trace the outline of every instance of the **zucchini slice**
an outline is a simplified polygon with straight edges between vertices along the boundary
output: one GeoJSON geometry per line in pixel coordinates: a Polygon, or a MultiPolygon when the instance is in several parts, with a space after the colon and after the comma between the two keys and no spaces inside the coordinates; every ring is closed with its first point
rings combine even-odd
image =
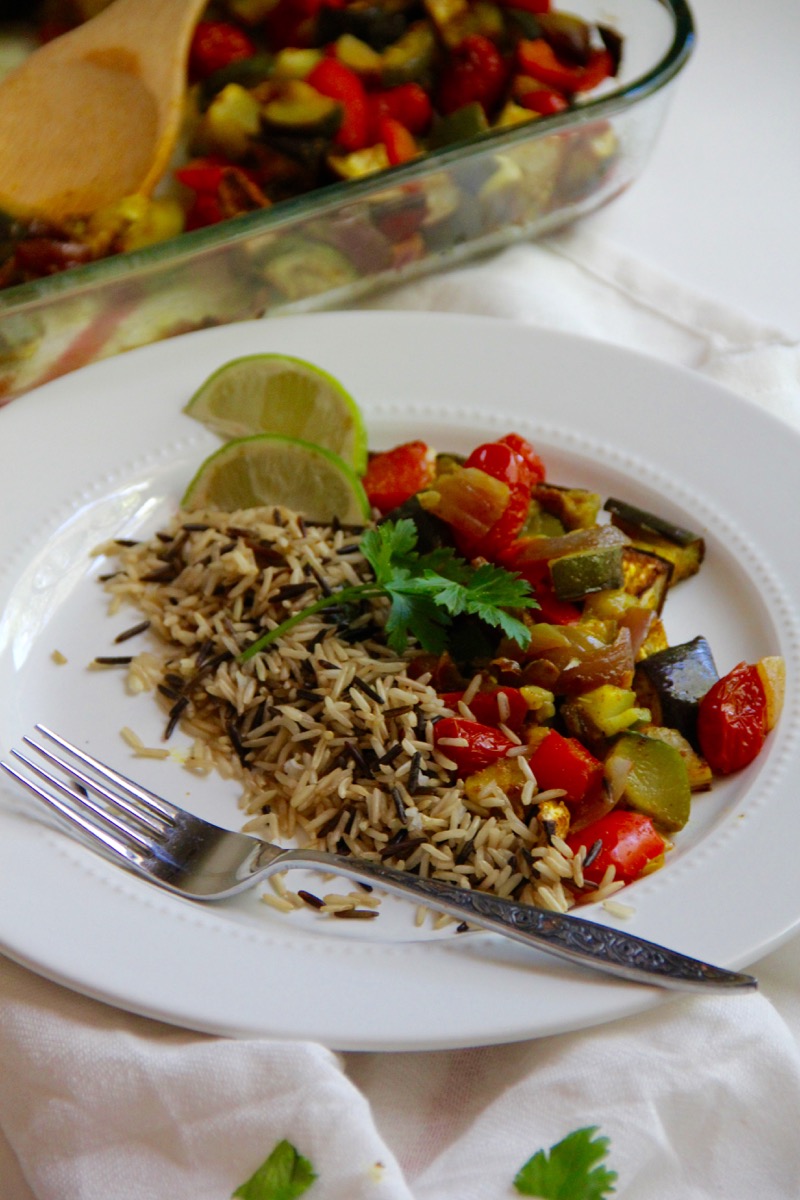
{"type": "Polygon", "coordinates": [[[704,539],[699,535],[647,511],[610,497],[603,506],[611,515],[612,523],[628,535],[636,546],[644,550],[655,553],[672,562],[674,569],[670,586],[696,573],[702,564],[705,552],[704,539]]]}

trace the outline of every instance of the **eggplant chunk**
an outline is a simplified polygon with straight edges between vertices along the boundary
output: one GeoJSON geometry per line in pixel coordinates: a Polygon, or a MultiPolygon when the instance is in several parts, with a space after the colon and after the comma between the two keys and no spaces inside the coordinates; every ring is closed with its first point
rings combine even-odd
{"type": "Polygon", "coordinates": [[[678,729],[695,749],[699,749],[697,737],[697,717],[700,701],[719,676],[709,644],[704,637],[699,636],[689,642],[667,648],[639,661],[636,667],[634,686],[640,706],[650,708],[653,724],[678,729]]]}

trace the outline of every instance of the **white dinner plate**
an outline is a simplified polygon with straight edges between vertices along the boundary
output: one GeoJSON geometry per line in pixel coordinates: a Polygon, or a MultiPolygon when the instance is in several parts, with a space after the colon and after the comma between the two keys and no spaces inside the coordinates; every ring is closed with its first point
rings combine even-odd
{"type": "MultiPolygon", "coordinates": [[[[721,966],[743,968],[782,942],[800,923],[798,689],[800,554],[791,509],[800,462],[799,436],[760,410],[694,374],[603,344],[494,319],[429,314],[341,313],[252,322],[191,334],[115,358],[56,381],[0,410],[0,750],[6,751],[41,720],[184,805],[233,828],[239,823],[234,786],[188,774],[176,755],[165,763],[133,759],[119,732],[124,725],[157,743],[164,721],[151,696],[126,696],[122,673],[86,669],[136,617],[133,612],[109,616],[92,548],[108,537],[150,533],[174,507],[196,465],[218,442],[180,409],[210,371],[234,355],[280,350],[310,359],[339,377],[361,403],[375,449],[420,436],[455,452],[514,429],[533,440],[554,479],[627,499],[705,535],[708,555],[700,575],[674,589],[663,615],[672,644],[705,634],[721,674],[740,661],[781,653],[787,664],[787,701],[779,724],[754,765],[694,799],[692,817],[663,870],[632,885],[622,896],[633,911],[624,919],[594,905],[585,914],[721,966]]],[[[667,994],[576,968],[489,934],[416,929],[409,905],[388,901],[376,922],[332,922],[310,912],[282,915],[262,903],[255,892],[215,907],[184,902],[107,863],[45,820],[21,788],[0,783],[0,949],[46,977],[129,1010],[211,1033],[314,1039],[339,1049],[440,1048],[511,1041],[589,1026],[645,1010],[667,994]]]]}

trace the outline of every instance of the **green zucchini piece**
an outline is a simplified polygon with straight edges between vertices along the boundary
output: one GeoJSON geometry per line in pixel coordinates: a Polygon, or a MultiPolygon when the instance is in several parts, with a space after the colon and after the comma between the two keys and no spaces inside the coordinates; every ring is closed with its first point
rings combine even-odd
{"type": "Polygon", "coordinates": [[[603,506],[610,513],[613,524],[624,531],[636,545],[643,549],[656,553],[672,562],[674,567],[671,585],[696,573],[702,564],[705,551],[704,541],[701,536],[647,511],[610,497],[603,506]]]}
{"type": "Polygon", "coordinates": [[[545,511],[557,517],[565,530],[571,530],[595,527],[602,502],[600,495],[583,488],[559,486],[548,483],[540,483],[533,488],[532,495],[545,511]]]}
{"type": "Polygon", "coordinates": [[[319,9],[316,21],[316,40],[321,46],[335,41],[344,34],[351,34],[377,51],[382,52],[403,37],[408,28],[408,10],[411,5],[405,0],[354,0],[341,6],[323,4],[319,9]]]}
{"type": "Polygon", "coordinates": [[[334,247],[308,239],[287,237],[278,241],[275,249],[262,263],[260,269],[265,279],[275,287],[284,299],[290,302],[300,300],[344,286],[358,278],[358,273],[349,260],[334,247]]]}
{"type": "Polygon", "coordinates": [[[323,95],[303,80],[290,79],[286,81],[279,95],[265,103],[261,110],[262,120],[269,129],[283,133],[291,133],[303,136],[334,136],[343,118],[343,106],[336,101],[323,95]]]}
{"type": "Polygon", "coordinates": [[[669,647],[641,660],[636,667],[634,685],[640,705],[650,708],[654,724],[677,729],[697,750],[697,715],[701,699],[719,677],[709,644],[704,637],[699,636],[689,642],[669,647]]]}
{"type": "Polygon", "coordinates": [[[639,731],[649,736],[664,741],[678,750],[686,764],[690,788],[692,792],[708,790],[712,786],[713,778],[713,773],[707,762],[678,730],[666,727],[649,725],[639,731]]]}
{"type": "Polygon", "coordinates": [[[639,549],[632,545],[623,549],[623,560],[624,588],[627,593],[636,598],[640,606],[649,608],[660,614],[662,610],[674,569],[673,564],[660,556],[639,549]]]}
{"type": "Polygon", "coordinates": [[[596,755],[603,755],[609,740],[637,725],[650,722],[651,716],[649,710],[638,706],[634,690],[605,684],[572,698],[562,704],[560,714],[571,736],[577,737],[596,755]]]}
{"type": "MultiPolygon", "coordinates": [[[[410,25],[403,34],[382,52],[381,84],[385,89],[407,82],[417,82],[424,84],[430,81],[438,50],[436,35],[431,22],[427,20],[419,20],[410,25]]],[[[323,10],[329,7],[323,5],[323,10]]]]}
{"type": "Polygon", "coordinates": [[[229,84],[234,83],[248,89],[255,87],[271,77],[275,61],[274,56],[267,54],[259,54],[246,59],[234,61],[215,71],[198,85],[197,96],[197,104],[200,112],[204,112],[217,94],[229,84]]]}
{"type": "Polygon", "coordinates": [[[561,600],[578,600],[591,593],[622,587],[624,582],[623,559],[623,545],[600,546],[551,559],[549,565],[550,575],[556,596],[561,600]]]}
{"type": "Polygon", "coordinates": [[[626,779],[622,799],[631,808],[652,818],[655,823],[669,833],[682,829],[688,821],[691,807],[691,791],[686,764],[678,749],[658,738],[632,731],[621,735],[614,744],[605,761],[607,769],[614,759],[631,762],[631,767],[626,779]]]}
{"type": "Polygon", "coordinates": [[[436,149],[470,139],[489,130],[489,124],[483,106],[477,102],[471,102],[435,122],[430,132],[428,143],[429,149],[436,149]]]}

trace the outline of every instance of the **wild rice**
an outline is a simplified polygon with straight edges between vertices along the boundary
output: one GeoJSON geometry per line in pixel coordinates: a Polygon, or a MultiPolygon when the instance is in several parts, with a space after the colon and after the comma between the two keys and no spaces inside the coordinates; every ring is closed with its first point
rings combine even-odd
{"type": "MultiPolygon", "coordinates": [[[[192,740],[184,762],[193,773],[218,772],[241,783],[245,830],[274,841],[294,839],[308,846],[384,862],[465,887],[488,890],[563,912],[587,897],[604,901],[622,885],[609,877],[593,892],[586,892],[583,852],[577,856],[538,819],[538,803],[564,793],[539,791],[526,757],[518,758],[524,781],[515,798],[494,785],[477,799],[468,797],[446,749],[463,746],[461,738],[433,740],[435,721],[452,712],[430,685],[430,676],[410,672],[413,652],[400,659],[380,637],[388,606],[380,599],[348,610],[332,607],[308,617],[264,652],[242,662],[239,656],[255,639],[323,595],[368,578],[368,568],[348,530],[311,524],[284,510],[265,508],[233,513],[179,514],[153,538],[140,543],[113,541],[97,550],[116,559],[118,569],[103,575],[112,613],[132,603],[142,619],[115,640],[146,634],[152,647],[134,656],[100,655],[96,664],[127,666],[127,686],[132,693],[151,689],[165,713],[165,741],[177,726],[192,740]]],[[[288,892],[278,876],[264,901],[286,912],[321,901],[321,911],[361,920],[374,915],[374,902],[362,893],[319,897],[288,892]]],[[[469,682],[459,709],[465,712],[482,683],[479,673],[469,682]]],[[[153,754],[130,729],[122,732],[136,754],[153,754]]],[[[509,756],[525,755],[521,743],[509,756]]]]}

